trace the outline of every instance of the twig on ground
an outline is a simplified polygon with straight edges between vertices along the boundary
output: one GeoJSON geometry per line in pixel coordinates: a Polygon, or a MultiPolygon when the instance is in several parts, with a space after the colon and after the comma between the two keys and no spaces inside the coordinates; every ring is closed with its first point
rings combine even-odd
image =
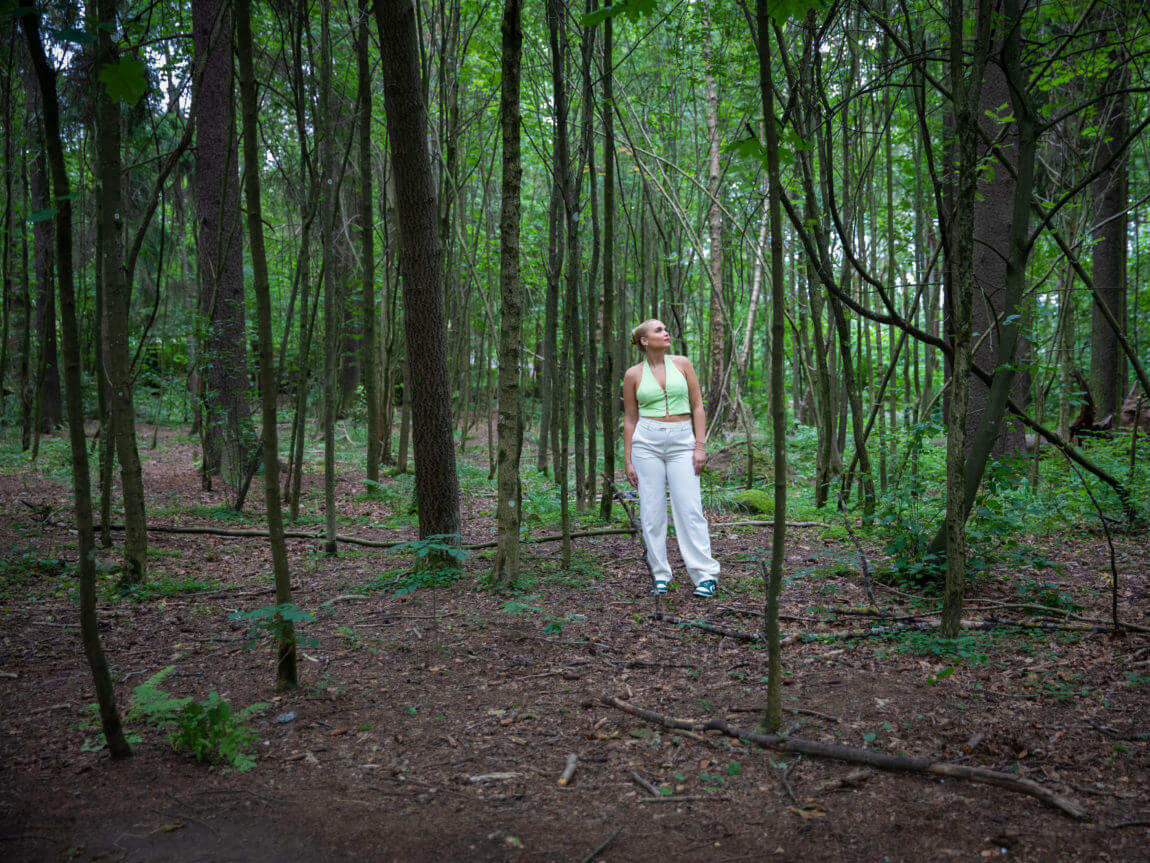
{"type": "Polygon", "coordinates": [[[631,776],[634,781],[654,797],[663,797],[657,787],[652,784],[635,771],[631,771],[631,776]]]}
{"type": "Polygon", "coordinates": [[[577,763],[577,757],[575,753],[568,754],[565,767],[560,777],[557,781],[557,785],[561,787],[566,787],[570,782],[575,772],[577,763]]]}
{"type": "Polygon", "coordinates": [[[795,794],[789,782],[789,776],[802,758],[801,754],[798,758],[792,760],[783,770],[780,777],[784,790],[792,802],[792,803],[799,804],[795,794]]]}
{"type": "Polygon", "coordinates": [[[620,825],[601,843],[597,846],[582,859],[581,863],[590,863],[601,853],[620,835],[624,827],[620,825]]]}
{"type": "Polygon", "coordinates": [[[721,719],[695,721],[678,719],[640,708],[614,697],[603,695],[600,700],[606,705],[667,728],[683,728],[696,731],[715,730],[732,737],[781,751],[862,764],[894,772],[923,773],[989,784],[1032,796],[1071,817],[1082,821],[1087,817],[1084,809],[1075,802],[1055,793],[1031,780],[988,769],[933,761],[929,758],[902,756],[791,737],[768,735],[732,727],[721,719]]]}
{"type": "Polygon", "coordinates": [[[683,618],[672,615],[657,613],[654,619],[679,625],[697,628],[725,636],[747,641],[758,642],[762,640],[762,635],[758,633],[749,633],[741,630],[710,623],[704,620],[683,618]]]}

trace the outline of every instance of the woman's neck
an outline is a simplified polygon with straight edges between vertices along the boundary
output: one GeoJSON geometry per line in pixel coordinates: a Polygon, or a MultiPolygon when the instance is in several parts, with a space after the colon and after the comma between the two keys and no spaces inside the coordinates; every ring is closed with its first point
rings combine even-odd
{"type": "Polygon", "coordinates": [[[646,358],[649,364],[653,367],[664,364],[665,353],[666,353],[665,349],[656,349],[648,347],[646,351],[646,358]]]}

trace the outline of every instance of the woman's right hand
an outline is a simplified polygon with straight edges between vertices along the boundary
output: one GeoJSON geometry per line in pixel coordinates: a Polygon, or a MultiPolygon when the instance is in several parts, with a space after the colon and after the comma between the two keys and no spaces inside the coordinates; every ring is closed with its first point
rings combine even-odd
{"type": "Polygon", "coordinates": [[[625,464],[625,469],[626,477],[633,487],[637,488],[637,473],[633,465],[629,460],[625,464]]]}

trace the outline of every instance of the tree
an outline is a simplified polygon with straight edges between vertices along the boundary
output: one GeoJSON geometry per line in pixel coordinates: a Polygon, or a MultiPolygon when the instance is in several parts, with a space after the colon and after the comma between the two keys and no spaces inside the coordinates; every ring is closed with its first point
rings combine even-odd
{"type": "Polygon", "coordinates": [[[447,376],[442,296],[442,266],[436,222],[436,193],[426,141],[427,122],[421,85],[413,0],[376,0],[375,15],[380,36],[387,126],[395,184],[406,342],[411,385],[405,388],[404,398],[411,400],[415,462],[415,482],[420,538],[436,535],[458,536],[460,530],[459,495],[452,428],[450,393],[447,376]]]}
{"type": "MultiPolygon", "coordinates": [[[[1107,52],[1111,70],[1104,83],[1100,115],[1096,122],[1100,133],[1094,159],[1097,175],[1091,185],[1094,207],[1093,279],[1098,302],[1106,304],[1121,329],[1116,331],[1096,303],[1092,311],[1090,367],[1091,385],[1099,418],[1113,415],[1120,409],[1126,390],[1126,360],[1119,346],[1118,334],[1125,330],[1127,302],[1128,192],[1128,161],[1124,151],[1129,130],[1129,111],[1126,90],[1129,85],[1130,70],[1121,43],[1107,52]]],[[[1100,4],[1095,13],[1102,33],[1123,33],[1125,14],[1118,8],[1100,4]]]]}
{"type": "Polygon", "coordinates": [[[756,31],[759,60],[759,81],[765,127],[771,260],[772,336],[771,394],[774,468],[774,522],[770,571],[767,579],[764,615],[764,636],[768,646],[768,677],[767,704],[762,723],[764,730],[773,733],[782,726],[782,662],[778,618],[779,599],[782,589],[782,573],[785,560],[787,487],[785,398],[783,384],[784,286],[783,245],[780,202],[782,195],[778,132],[774,103],[774,88],[771,47],[771,26],[767,0],[756,0],[756,31]]]}
{"type": "Polygon", "coordinates": [[[201,333],[197,359],[201,391],[204,488],[210,488],[211,477],[226,468],[237,489],[243,482],[254,447],[251,439],[242,258],[242,230],[239,207],[239,178],[231,43],[232,26],[229,0],[195,0],[192,4],[194,56],[196,66],[202,68],[200,84],[194,91],[192,110],[196,120],[196,156],[194,181],[197,213],[197,262],[200,284],[199,307],[201,333]]]}
{"type": "MultiPolygon", "coordinates": [[[[147,530],[141,468],[137,445],[129,351],[131,288],[124,271],[121,136],[121,113],[118,96],[102,83],[96,87],[97,165],[100,187],[98,206],[100,227],[97,251],[104,299],[105,375],[116,454],[120,464],[125,528],[125,568],[120,583],[128,585],[140,584],[146,580],[147,530]]],[[[95,50],[97,74],[101,81],[119,65],[119,57],[112,36],[119,0],[99,0],[89,11],[104,25],[97,28],[95,50]]]]}
{"type": "MultiPolygon", "coordinates": [[[[522,0],[506,0],[502,24],[502,67],[500,108],[503,150],[500,232],[500,318],[498,404],[497,508],[498,548],[493,566],[492,582],[501,587],[513,587],[519,576],[519,534],[522,494],[519,468],[522,443],[522,403],[519,384],[522,335],[523,291],[519,262],[520,192],[522,173],[520,151],[520,60],[522,49],[522,0]]],[[[548,3],[548,18],[552,16],[552,3],[548,3]]],[[[564,170],[556,159],[555,171],[564,170]]]]}
{"type": "MultiPolygon", "coordinates": [[[[282,609],[292,598],[279,489],[278,446],[276,399],[277,392],[272,341],[270,287],[263,231],[257,127],[258,103],[252,53],[252,37],[249,0],[236,0],[236,45],[242,106],[243,152],[247,216],[257,313],[259,352],[259,384],[262,408],[262,444],[264,467],[266,512],[273,565],[277,609],[282,609]]],[[[277,689],[294,689],[298,681],[295,634],[292,622],[277,611],[276,626],[278,641],[277,689]]]]}
{"type": "Polygon", "coordinates": [[[96,559],[84,420],[80,358],[72,259],[72,210],[71,195],[60,131],[56,73],[48,64],[40,35],[38,11],[24,9],[20,21],[40,92],[45,128],[45,143],[55,191],[55,236],[58,267],[65,388],[70,441],[75,520],[78,541],[79,611],[82,643],[96,692],[101,724],[111,755],[117,758],[130,756],[133,752],[124,736],[108,664],[100,642],[96,611],[96,559]]]}

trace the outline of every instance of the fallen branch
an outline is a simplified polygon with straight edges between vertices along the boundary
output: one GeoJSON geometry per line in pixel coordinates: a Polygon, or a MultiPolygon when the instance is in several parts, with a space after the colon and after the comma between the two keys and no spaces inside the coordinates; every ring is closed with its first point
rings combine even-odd
{"type": "Polygon", "coordinates": [[[604,850],[621,834],[624,827],[620,825],[601,843],[597,846],[582,859],[581,863],[589,863],[604,850]]]}
{"type": "Polygon", "coordinates": [[[557,785],[561,787],[566,787],[570,782],[575,772],[577,761],[577,757],[575,753],[568,754],[565,767],[560,777],[557,781],[557,785]]]}
{"type": "MultiPolygon", "coordinates": [[[[716,521],[712,523],[713,528],[718,529],[718,528],[738,526],[758,526],[773,527],[775,523],[773,520],[769,521],[761,520],[737,520],[739,521],[721,522],[716,521]]],[[[785,526],[793,528],[822,527],[822,528],[831,527],[826,523],[814,521],[786,521],[785,526]]]]}
{"type": "MultiPolygon", "coordinates": [[[[269,538],[269,531],[257,528],[249,529],[228,528],[203,525],[159,525],[148,523],[148,532],[194,535],[204,535],[246,538],[269,538]]],[[[335,542],[385,549],[395,548],[410,543],[411,539],[395,540],[375,540],[348,535],[336,535],[335,542]]],[[[572,538],[608,535],[631,534],[635,532],[633,528],[612,528],[572,532],[572,538]]],[[[322,540],[327,538],[322,532],[284,531],[284,538],[322,540]]],[[[533,537],[523,537],[520,542],[527,544],[552,542],[562,540],[562,534],[533,537]]],[[[460,547],[467,550],[475,550],[496,547],[497,541],[465,544],[460,547]]],[[[124,530],[124,524],[114,523],[109,525],[107,529],[120,531],[124,530]]],[[[102,525],[95,525],[95,531],[103,530],[102,525]]]]}
{"type": "Polygon", "coordinates": [[[659,797],[663,796],[659,792],[658,788],[644,778],[637,771],[632,771],[631,774],[632,779],[654,797],[659,797]]]}
{"type": "Polygon", "coordinates": [[[690,619],[659,613],[655,613],[654,619],[679,625],[697,628],[725,636],[753,642],[762,642],[762,637],[761,633],[749,633],[741,630],[710,623],[704,620],[690,619]]]}
{"type": "Polygon", "coordinates": [[[615,697],[605,695],[600,698],[603,704],[663,727],[702,731],[714,730],[731,737],[780,751],[859,764],[894,772],[930,774],[993,785],[1031,796],[1076,820],[1086,820],[1086,811],[1074,801],[1057,794],[1031,780],[988,769],[933,761],[929,758],[902,756],[791,737],[763,734],[729,726],[722,718],[697,721],[678,719],[634,706],[615,697]]]}

